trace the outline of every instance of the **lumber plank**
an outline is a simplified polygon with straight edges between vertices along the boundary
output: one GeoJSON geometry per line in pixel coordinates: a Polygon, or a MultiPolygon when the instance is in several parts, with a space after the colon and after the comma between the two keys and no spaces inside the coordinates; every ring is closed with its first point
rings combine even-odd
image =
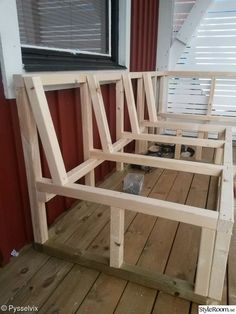
{"type": "Polygon", "coordinates": [[[25,77],[25,84],[30,103],[34,116],[40,136],[46,157],[49,168],[53,181],[62,184],[67,182],[67,175],[64,163],[58,141],[57,137],[48,105],[47,100],[45,95],[40,77],[25,77]]]}
{"type": "Polygon", "coordinates": [[[156,122],[157,120],[157,113],[155,101],[155,97],[153,87],[152,81],[150,73],[146,72],[144,73],[143,74],[143,79],[144,87],[146,98],[147,107],[148,111],[149,119],[150,122],[156,122]]]}
{"type": "Polygon", "coordinates": [[[172,129],[176,130],[179,129],[189,131],[196,131],[201,132],[199,131],[208,132],[208,131],[215,132],[222,132],[224,131],[226,127],[224,126],[212,124],[208,124],[196,123],[189,123],[184,121],[180,122],[176,122],[173,117],[173,120],[168,120],[166,121],[160,120],[160,116],[159,119],[156,123],[151,123],[150,121],[144,120],[141,124],[141,126],[154,127],[160,127],[172,129]]]}
{"type": "Polygon", "coordinates": [[[95,75],[88,75],[87,78],[88,85],[92,102],[99,133],[102,146],[103,150],[107,152],[112,152],[113,150],[111,137],[107,118],[105,109],[101,90],[99,82],[97,80],[95,75]]]}
{"type": "Polygon", "coordinates": [[[192,145],[196,146],[207,147],[218,148],[223,147],[225,141],[221,140],[215,140],[198,138],[190,137],[182,137],[165,135],[147,134],[143,133],[139,134],[135,134],[130,132],[125,132],[122,134],[123,138],[143,140],[164,143],[175,144],[192,145]]]}
{"type": "MultiPolygon", "coordinates": [[[[124,89],[122,80],[119,80],[116,84],[116,140],[122,139],[121,138],[122,136],[121,135],[124,130],[124,89]]],[[[124,163],[117,163],[116,166],[117,171],[122,171],[124,168],[124,163]]],[[[121,152],[123,152],[123,149],[121,149],[121,152]]]]}
{"type": "Polygon", "coordinates": [[[214,98],[215,89],[216,83],[216,78],[214,77],[211,78],[211,83],[209,97],[207,107],[207,115],[211,115],[212,113],[212,109],[214,98]]]}
{"type": "Polygon", "coordinates": [[[168,77],[166,76],[162,76],[160,79],[159,97],[159,99],[158,114],[162,114],[166,112],[167,108],[168,94],[168,77]]]}
{"type": "Polygon", "coordinates": [[[219,115],[211,115],[211,116],[192,114],[184,114],[166,113],[160,113],[160,116],[165,118],[180,119],[184,119],[188,120],[188,122],[192,120],[205,121],[224,122],[228,122],[234,124],[235,124],[236,120],[236,117],[225,116],[219,115]]]}
{"type": "Polygon", "coordinates": [[[234,227],[231,241],[229,253],[228,264],[228,301],[230,305],[235,305],[236,303],[236,275],[235,271],[236,259],[236,250],[235,252],[236,244],[236,225],[234,225],[234,227]]]}
{"type": "Polygon", "coordinates": [[[138,120],[135,102],[134,97],[131,80],[129,74],[123,74],[122,76],[124,88],[126,99],[127,105],[130,121],[132,132],[139,134],[140,133],[140,129],[138,120]]]}
{"type": "MultiPolygon", "coordinates": [[[[142,122],[144,119],[144,113],[145,95],[144,88],[143,79],[138,79],[137,82],[137,115],[139,123],[143,123],[142,122]]],[[[147,142],[145,141],[135,141],[135,153],[141,153],[146,152],[147,148],[147,142]]],[[[144,132],[147,128],[143,127],[140,127],[140,132],[144,132]]]]}
{"type": "MultiPolygon", "coordinates": [[[[174,158],[176,159],[180,159],[181,151],[181,144],[176,144],[175,147],[175,153],[174,158]]],[[[176,135],[177,137],[181,137],[182,135],[182,130],[178,129],[177,128],[176,135]]]]}
{"type": "Polygon", "coordinates": [[[218,78],[217,77],[221,78],[226,77],[236,77],[236,73],[234,72],[215,71],[168,71],[164,74],[174,77],[186,77],[184,78],[191,77],[197,78],[199,77],[201,78],[214,77],[218,78]]]}
{"type": "Polygon", "coordinates": [[[40,243],[45,242],[48,238],[48,233],[46,212],[46,208],[43,202],[38,201],[36,188],[35,187],[35,180],[42,178],[42,172],[41,163],[38,140],[37,128],[27,94],[25,88],[24,83],[21,78],[17,77],[15,79],[15,85],[18,86],[16,92],[16,100],[20,126],[21,132],[21,136],[26,169],[27,181],[30,204],[34,240],[40,243]]]}
{"type": "Polygon", "coordinates": [[[124,209],[116,208],[111,207],[110,212],[111,210],[110,227],[110,266],[112,267],[116,267],[118,268],[122,266],[124,257],[124,223],[125,211],[124,209]]]}
{"type": "MultiPolygon", "coordinates": [[[[85,161],[89,159],[90,157],[90,150],[93,149],[93,132],[92,111],[92,106],[91,99],[89,95],[88,85],[85,83],[80,86],[81,108],[82,121],[83,121],[82,125],[83,145],[83,151],[84,159],[85,161]]],[[[95,186],[95,174],[94,170],[91,170],[85,177],[85,184],[93,186],[95,186]]]]}
{"type": "Polygon", "coordinates": [[[174,220],[212,229],[216,228],[218,217],[218,213],[213,211],[206,211],[200,208],[196,208],[192,206],[180,205],[170,202],[139,196],[113,191],[77,184],[68,184],[62,187],[62,186],[50,183],[41,182],[37,182],[37,189],[42,192],[46,190],[52,193],[64,196],[95,202],[99,201],[99,203],[110,206],[129,209],[133,211],[174,220]]]}
{"type": "Polygon", "coordinates": [[[101,150],[93,150],[91,153],[92,158],[103,160],[116,161],[123,161],[130,164],[134,164],[152,167],[156,167],[168,169],[170,170],[185,171],[192,173],[204,174],[208,175],[219,176],[224,166],[219,165],[202,163],[203,162],[194,162],[183,160],[176,160],[165,158],[157,157],[153,158],[152,156],[139,155],[128,153],[113,153],[111,154],[102,152],[101,150]]]}
{"type": "Polygon", "coordinates": [[[217,300],[221,300],[223,291],[225,274],[227,259],[228,259],[229,245],[230,247],[231,234],[224,233],[220,232],[217,232],[216,236],[212,267],[210,282],[209,289],[209,293],[208,295],[213,298],[213,297],[217,300]]]}
{"type": "Polygon", "coordinates": [[[208,295],[210,278],[211,274],[212,263],[215,241],[216,231],[207,229],[208,228],[202,228],[201,234],[200,247],[198,258],[197,272],[196,276],[195,287],[195,292],[202,295],[206,296],[208,295]]]}
{"type": "MultiPolygon", "coordinates": [[[[195,156],[196,160],[201,160],[202,158],[202,148],[201,146],[197,146],[196,149],[195,156]]],[[[203,139],[205,134],[204,132],[198,132],[198,138],[203,139]]]]}

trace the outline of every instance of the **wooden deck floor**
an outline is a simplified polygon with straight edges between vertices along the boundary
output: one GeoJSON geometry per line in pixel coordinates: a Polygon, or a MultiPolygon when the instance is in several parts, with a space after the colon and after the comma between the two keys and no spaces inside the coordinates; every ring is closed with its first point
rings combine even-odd
{"type": "MultiPolygon", "coordinates": [[[[92,314],[105,313],[161,313],[166,314],[170,313],[191,314],[198,313],[196,304],[135,284],[122,280],[48,256],[35,251],[30,246],[21,251],[20,257],[14,258],[12,262],[0,271],[0,304],[11,304],[17,306],[39,306],[39,313],[87,313],[92,314]]],[[[201,229],[197,227],[127,211],[125,222],[125,261],[194,282],[201,229]]],[[[77,248],[108,256],[109,252],[109,207],[81,202],[57,221],[50,230],[50,235],[56,241],[63,242],[77,248]]],[[[217,182],[215,178],[203,175],[193,175],[188,173],[159,169],[146,174],[142,194],[152,197],[184,204],[213,209],[216,201],[217,182]]],[[[222,304],[236,304],[236,233],[234,231],[229,258],[222,304]]],[[[115,173],[102,184],[103,187],[117,190],[121,189],[123,173],[115,173]]]]}

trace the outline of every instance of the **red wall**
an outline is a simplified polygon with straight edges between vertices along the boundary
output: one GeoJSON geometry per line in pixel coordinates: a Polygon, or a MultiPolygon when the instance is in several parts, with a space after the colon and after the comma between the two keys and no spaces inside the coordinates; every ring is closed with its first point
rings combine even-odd
{"type": "MultiPolygon", "coordinates": [[[[0,264],[4,264],[9,261],[10,253],[14,247],[17,251],[25,244],[32,241],[32,234],[29,202],[28,197],[24,162],[21,143],[19,126],[15,101],[5,99],[2,84],[0,84],[0,145],[1,149],[0,158],[0,264]]],[[[83,160],[80,103],[80,96],[78,90],[62,90],[64,91],[47,92],[47,96],[55,127],[66,166],[68,171],[83,160]]],[[[131,58],[130,65],[131,71],[155,70],[157,29],[158,1],[154,0],[132,0],[132,7],[131,34],[131,58]]],[[[103,88],[103,93],[111,134],[114,141],[115,138],[115,110],[114,106],[115,100],[114,86],[111,86],[103,88]]],[[[56,197],[48,203],[47,215],[49,224],[62,212],[73,204],[73,200],[67,199],[60,197],[56,197]]],[[[106,162],[96,170],[96,180],[102,180],[114,168],[114,164],[106,162]]],[[[94,125],[94,139],[96,148],[100,146],[96,125],[94,125]]],[[[45,176],[49,173],[47,167],[44,157],[42,161],[45,176]]],[[[126,125],[128,125],[128,119],[126,119],[126,125]]]]}
{"type": "Polygon", "coordinates": [[[155,70],[156,60],[157,33],[158,19],[158,12],[159,0],[133,0],[132,3],[131,36],[131,52],[130,67],[130,71],[148,71],[155,70]]]}

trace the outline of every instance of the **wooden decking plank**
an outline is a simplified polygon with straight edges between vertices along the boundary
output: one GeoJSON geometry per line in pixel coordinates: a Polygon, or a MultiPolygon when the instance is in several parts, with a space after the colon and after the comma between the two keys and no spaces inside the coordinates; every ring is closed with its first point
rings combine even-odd
{"type": "Polygon", "coordinates": [[[23,249],[18,257],[14,258],[14,260],[10,262],[7,266],[2,269],[0,276],[0,304],[5,304],[16,295],[16,293],[22,289],[27,283],[34,274],[49,260],[49,256],[47,256],[34,250],[31,246],[23,249]]]}
{"type": "MultiPolygon", "coordinates": [[[[200,237],[200,229],[194,226],[180,223],[179,227],[170,256],[165,273],[169,275],[191,281],[194,280],[195,271],[197,260],[200,237]]],[[[191,303],[184,300],[178,300],[176,297],[168,296],[165,293],[159,292],[154,308],[153,313],[166,313],[164,314],[173,313],[173,308],[176,313],[189,313],[191,303]]],[[[193,180],[186,204],[204,208],[206,205],[209,182],[209,177],[202,175],[194,175],[193,180]]]]}
{"type": "MultiPolygon", "coordinates": [[[[133,221],[130,226],[125,235],[125,261],[128,263],[134,264],[137,262],[140,255],[148,237],[154,225],[156,218],[154,217],[141,214],[138,214],[133,221]]],[[[107,312],[113,312],[122,294],[127,282],[122,281],[123,285],[123,289],[119,289],[119,294],[112,293],[107,295],[105,300],[103,292],[105,286],[109,286],[111,290],[109,291],[113,291],[117,288],[111,284],[110,285],[110,281],[113,281],[113,277],[111,277],[101,274],[96,282],[100,288],[97,292],[96,298],[91,301],[90,294],[93,294],[94,289],[93,287],[87,297],[82,304],[78,312],[79,313],[89,312],[89,308],[93,308],[94,313],[104,313],[104,309],[108,306],[110,310],[107,312]]],[[[175,177],[178,173],[171,171],[164,171],[151,193],[156,193],[160,195],[165,198],[168,194],[168,192],[173,184],[175,177]],[[168,173],[169,175],[165,174],[168,173]]],[[[151,289],[144,288],[148,290],[153,291],[155,296],[155,291],[151,289]]],[[[145,186],[149,184],[146,179],[145,186]]]]}
{"type": "Polygon", "coordinates": [[[114,308],[118,301],[123,291],[126,284],[126,281],[117,278],[112,276],[104,275],[106,274],[101,274],[98,279],[95,283],[90,291],[79,309],[76,313],[78,314],[91,313],[97,314],[100,313],[104,314],[105,313],[113,313],[114,308]]]}
{"type": "MultiPolygon", "coordinates": [[[[173,241],[174,240],[178,224],[177,222],[165,219],[159,218],[158,219],[147,242],[145,247],[139,260],[138,265],[148,269],[163,272],[165,268],[173,241]]],[[[193,175],[186,173],[178,173],[178,175],[173,186],[172,187],[167,198],[168,201],[172,201],[178,203],[184,203],[187,197],[188,193],[191,183],[193,175]]]]}
{"type": "Polygon", "coordinates": [[[25,286],[21,288],[18,292],[8,303],[15,306],[36,306],[41,307],[49,297],[50,295],[60,283],[62,280],[71,269],[74,264],[65,261],[54,258],[50,258],[46,264],[37,272],[35,274],[28,282],[25,286]]]}
{"type": "Polygon", "coordinates": [[[156,290],[152,289],[130,282],[129,282],[118,304],[118,306],[114,312],[114,313],[118,314],[129,313],[135,313],[146,314],[151,313],[152,308],[156,295],[156,290]]]}
{"type": "MultiPolygon", "coordinates": [[[[175,236],[176,230],[178,226],[178,222],[158,218],[158,219],[151,233],[138,262],[138,265],[144,267],[144,269],[153,270],[157,271],[161,273],[164,271],[171,249],[175,236]]],[[[150,313],[157,294],[155,290],[140,286],[129,282],[117,307],[116,313],[124,313],[128,307],[131,313],[150,313]],[[145,295],[145,302],[143,301],[144,297],[145,295]]],[[[165,198],[169,201],[180,203],[184,203],[188,194],[193,175],[186,173],[178,173],[174,183],[168,194],[165,198]]],[[[156,192],[150,194],[151,198],[156,192]]]]}
{"type": "Polygon", "coordinates": [[[70,314],[75,313],[78,308],[98,276],[99,272],[94,270],[82,267],[78,265],[74,265],[70,272],[67,275],[40,310],[39,313],[61,313],[70,314]]]}

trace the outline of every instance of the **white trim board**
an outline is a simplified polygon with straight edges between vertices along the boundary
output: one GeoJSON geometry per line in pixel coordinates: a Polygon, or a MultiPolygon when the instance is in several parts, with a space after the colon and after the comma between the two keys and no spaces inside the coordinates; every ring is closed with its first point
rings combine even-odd
{"type": "Polygon", "coordinates": [[[0,64],[4,89],[5,97],[8,98],[15,98],[13,83],[13,74],[22,74],[23,70],[21,53],[19,31],[17,13],[16,4],[16,0],[1,0],[0,3],[0,64]]]}

